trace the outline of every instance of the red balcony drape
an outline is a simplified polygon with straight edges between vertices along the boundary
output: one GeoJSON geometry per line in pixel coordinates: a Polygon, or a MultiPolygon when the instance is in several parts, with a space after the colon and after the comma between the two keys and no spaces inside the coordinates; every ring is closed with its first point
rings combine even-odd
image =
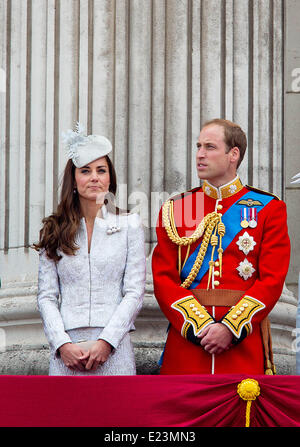
{"type": "MultiPolygon", "coordinates": [[[[242,400],[237,393],[237,387],[240,382],[249,377],[244,375],[197,375],[175,376],[149,376],[74,377],[22,376],[0,376],[0,426],[5,427],[159,427],[245,427],[246,401],[242,400]]],[[[293,427],[300,426],[300,380],[298,376],[253,376],[260,386],[260,395],[251,403],[250,422],[251,427],[293,427]]]]}

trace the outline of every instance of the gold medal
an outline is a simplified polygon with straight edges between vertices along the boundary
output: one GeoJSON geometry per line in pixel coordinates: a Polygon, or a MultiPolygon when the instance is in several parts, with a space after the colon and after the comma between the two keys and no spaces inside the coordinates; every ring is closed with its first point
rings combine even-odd
{"type": "Polygon", "coordinates": [[[242,210],[241,208],[241,220],[240,224],[242,228],[248,228],[249,224],[248,217],[248,212],[246,207],[245,206],[242,210]]]}

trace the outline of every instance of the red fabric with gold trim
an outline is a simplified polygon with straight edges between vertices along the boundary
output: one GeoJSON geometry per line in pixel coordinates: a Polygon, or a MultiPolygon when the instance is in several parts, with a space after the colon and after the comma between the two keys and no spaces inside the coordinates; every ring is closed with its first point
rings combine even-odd
{"type": "MultiPolygon", "coordinates": [[[[173,303],[185,297],[191,296],[191,291],[180,287],[181,283],[178,272],[178,246],[170,240],[162,224],[162,210],[160,213],[157,228],[157,237],[158,243],[153,252],[152,263],[155,296],[163,312],[171,324],[165,349],[163,364],[161,370],[161,374],[226,373],[245,373],[260,374],[264,373],[262,342],[259,323],[268,315],[280,297],[288,269],[290,256],[290,245],[287,228],[286,206],[284,202],[274,198],[259,212],[257,219],[258,225],[254,228],[242,228],[224,252],[223,257],[222,278],[218,277],[219,284],[216,289],[244,290],[246,295],[262,304],[250,320],[252,331],[240,344],[234,346],[222,354],[213,356],[204,351],[202,347],[192,343],[183,337],[181,333],[185,321],[183,315],[172,307],[173,303]],[[253,249],[246,255],[240,249],[237,243],[246,230],[256,243],[253,249]],[[245,258],[250,262],[255,270],[248,279],[244,279],[239,273],[237,267],[245,258]]],[[[185,197],[177,196],[174,201],[174,216],[179,236],[190,236],[205,215],[215,211],[216,200],[203,193],[201,188],[197,188],[185,197]],[[204,199],[204,207],[196,206],[196,201],[204,199]],[[191,216],[187,222],[187,215],[191,216]],[[177,226],[178,221],[181,225],[177,226]]],[[[222,209],[217,211],[223,214],[238,200],[252,189],[245,187],[242,190],[221,201],[222,209]]],[[[222,320],[230,310],[230,307],[217,307],[205,306],[210,315],[217,321],[222,320]]],[[[208,280],[207,272],[197,288],[206,289],[208,280]]],[[[191,254],[202,240],[202,238],[191,246],[191,254]]],[[[182,247],[182,260],[185,256],[186,248],[182,247]]]]}
{"type": "MultiPolygon", "coordinates": [[[[238,384],[244,379],[248,379],[247,375],[227,375],[218,376],[206,375],[166,376],[148,375],[126,376],[49,376],[24,376],[20,375],[0,376],[1,401],[0,412],[0,427],[106,427],[99,434],[116,445],[128,445],[128,432],[137,436],[136,427],[142,427],[139,439],[147,433],[146,427],[159,427],[158,431],[152,429],[150,441],[166,441],[161,427],[245,427],[246,401],[242,400],[237,393],[238,384]],[[119,434],[125,433],[127,438],[120,442],[119,434]],[[118,430],[119,427],[134,427],[130,430],[118,430]],[[115,441],[106,437],[115,433],[115,441]],[[82,411],[82,401],[86,403],[82,411]],[[114,431],[109,427],[118,427],[114,431]]],[[[300,376],[258,376],[250,376],[258,381],[261,394],[251,403],[250,427],[300,427],[300,376]]],[[[177,429],[172,433],[177,436],[177,445],[181,435],[190,436],[181,440],[190,441],[189,445],[201,445],[204,431],[196,431],[195,443],[195,430],[177,429]]],[[[13,430],[14,440],[17,433],[24,435],[24,430],[13,430]]],[[[232,441],[237,440],[244,441],[241,437],[234,436],[232,441]]],[[[147,445],[145,439],[135,445],[147,445]]],[[[255,433],[257,440],[261,432],[255,433]]],[[[246,431],[244,437],[250,432],[246,431]]],[[[158,445],[166,445],[162,442],[158,445]]]]}

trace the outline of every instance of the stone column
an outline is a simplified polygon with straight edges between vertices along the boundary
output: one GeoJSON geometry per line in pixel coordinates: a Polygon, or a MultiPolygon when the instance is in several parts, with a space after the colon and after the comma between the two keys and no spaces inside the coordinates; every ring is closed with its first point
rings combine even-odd
{"type": "MultiPolygon", "coordinates": [[[[298,291],[299,291],[298,284],[300,268],[300,235],[299,231],[300,227],[300,184],[291,184],[292,177],[300,171],[300,153],[299,149],[300,133],[300,117],[299,113],[300,107],[300,43],[297,37],[300,29],[300,5],[298,1],[294,0],[287,0],[285,3],[285,58],[284,81],[284,168],[285,194],[288,212],[288,221],[289,231],[292,243],[292,253],[290,267],[287,279],[287,283],[289,288],[299,300],[298,291]]],[[[300,366],[300,351],[298,353],[297,352],[300,366]]],[[[297,344],[300,349],[299,334],[297,344]]],[[[297,299],[295,299],[295,304],[297,303],[297,299]]]]}
{"type": "MultiPolygon", "coordinates": [[[[214,117],[225,117],[240,123],[248,135],[249,149],[239,172],[243,181],[285,197],[283,176],[285,159],[283,115],[284,4],[291,15],[299,10],[292,1],[274,0],[82,0],[0,0],[0,69],[6,75],[5,88],[0,91],[0,266],[2,282],[0,293],[0,319],[1,371],[9,373],[44,373],[47,369],[47,345],[35,304],[38,256],[29,246],[37,240],[42,218],[54,210],[58,202],[61,174],[67,158],[61,145],[61,134],[80,120],[89,133],[105,134],[113,141],[113,160],[118,174],[119,188],[118,200],[141,212],[145,225],[148,260],[147,292],[144,307],[137,321],[137,331],[133,336],[137,352],[139,372],[156,372],[156,362],[164,342],[167,324],[153,297],[151,270],[151,253],[156,242],[154,227],[161,202],[170,194],[186,190],[199,185],[194,164],[197,137],[202,123],[214,117]],[[146,197],[148,206],[140,207],[140,201],[146,197]]],[[[292,370],[293,357],[290,352],[291,334],[295,318],[295,299],[286,291],[271,315],[277,354],[289,356],[288,371],[292,370]]]]}

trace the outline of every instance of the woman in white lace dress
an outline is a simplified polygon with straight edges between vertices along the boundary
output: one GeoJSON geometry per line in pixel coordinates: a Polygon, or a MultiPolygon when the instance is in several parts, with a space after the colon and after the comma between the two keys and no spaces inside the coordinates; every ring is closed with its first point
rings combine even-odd
{"type": "Polygon", "coordinates": [[[66,138],[69,159],[65,169],[62,186],[61,199],[56,212],[44,219],[39,242],[35,247],[39,252],[38,307],[42,317],[45,333],[50,345],[50,375],[130,375],[136,373],[134,354],[129,332],[134,330],[134,321],[142,305],[145,283],[145,265],[144,232],[138,215],[125,213],[113,207],[112,202],[108,198],[116,192],[116,175],[112,164],[107,154],[111,151],[111,144],[106,138],[94,135],[86,136],[78,125],[76,132],[68,131],[66,138]]]}

